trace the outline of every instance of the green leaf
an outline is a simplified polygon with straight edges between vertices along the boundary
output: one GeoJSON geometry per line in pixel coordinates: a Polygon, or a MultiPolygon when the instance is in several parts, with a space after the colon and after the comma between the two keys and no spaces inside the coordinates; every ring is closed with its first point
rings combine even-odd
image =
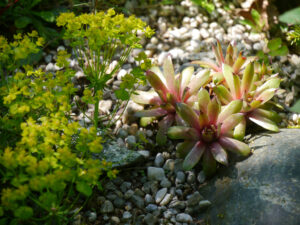
{"type": "Polygon", "coordinates": [[[85,195],[86,196],[90,196],[92,193],[92,188],[85,182],[77,182],[76,186],[76,190],[85,195]]]}
{"type": "Polygon", "coordinates": [[[287,46],[285,45],[281,47],[280,48],[270,52],[269,54],[274,57],[275,56],[286,56],[288,53],[289,52],[287,46]]]}
{"type": "Polygon", "coordinates": [[[300,113],[300,99],[298,99],[294,105],[289,109],[292,111],[298,113],[300,113]]]}
{"type": "Polygon", "coordinates": [[[50,23],[54,22],[56,18],[55,19],[55,15],[54,11],[42,11],[38,12],[35,12],[33,13],[47,22],[51,22],[50,23]]]}
{"type": "Polygon", "coordinates": [[[247,20],[240,20],[239,22],[244,25],[249,25],[253,30],[255,27],[255,26],[252,21],[245,19],[247,20]]]}
{"type": "Polygon", "coordinates": [[[20,207],[16,210],[14,212],[14,216],[20,219],[25,220],[26,220],[32,217],[33,215],[33,209],[27,206],[22,206],[20,207]]]}
{"type": "Polygon", "coordinates": [[[55,204],[57,200],[57,196],[54,194],[50,192],[46,192],[46,193],[41,194],[39,198],[39,200],[43,205],[49,209],[54,205],[55,205],[55,204]]]}
{"type": "Polygon", "coordinates": [[[280,48],[280,47],[282,43],[282,42],[281,38],[277,38],[270,40],[267,45],[267,47],[271,50],[275,50],[279,48],[280,48]]]}
{"type": "Polygon", "coordinates": [[[32,23],[32,22],[31,18],[24,16],[22,17],[20,17],[15,20],[15,25],[18,29],[25,28],[28,24],[32,23]]]}
{"type": "Polygon", "coordinates": [[[252,9],[251,12],[252,17],[256,24],[256,25],[260,25],[261,22],[260,21],[261,17],[258,11],[254,9],[252,9]]]}
{"type": "Polygon", "coordinates": [[[124,89],[120,89],[118,90],[117,90],[114,92],[117,98],[123,101],[129,100],[130,96],[128,92],[124,89]]]}
{"type": "Polygon", "coordinates": [[[299,14],[300,16],[300,7],[296,7],[298,8],[295,8],[286,12],[279,16],[280,23],[281,22],[289,24],[300,24],[300,19],[299,14]]]}

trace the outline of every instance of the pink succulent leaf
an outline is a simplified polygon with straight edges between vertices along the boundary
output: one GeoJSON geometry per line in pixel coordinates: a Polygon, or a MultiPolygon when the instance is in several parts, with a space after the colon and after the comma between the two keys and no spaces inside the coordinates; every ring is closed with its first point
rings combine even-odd
{"type": "Polygon", "coordinates": [[[221,45],[219,40],[217,40],[217,48],[220,58],[221,62],[224,63],[224,57],[221,45]]]}
{"type": "Polygon", "coordinates": [[[246,95],[251,88],[252,86],[254,74],[254,65],[253,63],[249,63],[245,69],[243,75],[242,81],[241,88],[242,95],[246,95]]]}
{"type": "Polygon", "coordinates": [[[218,117],[218,123],[220,123],[222,122],[231,115],[237,113],[239,113],[241,110],[243,105],[243,101],[241,100],[235,100],[233,101],[232,101],[227,105],[223,107],[218,117]]]}
{"type": "Polygon", "coordinates": [[[233,56],[232,58],[233,52],[233,48],[231,44],[229,44],[226,51],[225,62],[225,64],[227,64],[231,66],[232,66],[233,62],[233,56]]]}
{"type": "Polygon", "coordinates": [[[217,166],[216,162],[211,152],[207,150],[206,150],[203,155],[202,161],[202,165],[204,173],[205,173],[206,177],[210,177],[214,174],[215,174],[217,166]]]}
{"type": "Polygon", "coordinates": [[[230,103],[233,99],[231,94],[228,90],[227,88],[222,85],[218,85],[213,88],[214,93],[216,94],[218,98],[222,103],[222,104],[226,104],[230,103]]]}
{"type": "Polygon", "coordinates": [[[226,134],[233,129],[240,123],[244,116],[244,115],[240,113],[238,113],[230,115],[227,119],[224,120],[221,126],[221,135],[224,134],[226,134]]]}
{"type": "Polygon", "coordinates": [[[152,91],[142,91],[138,90],[133,94],[131,95],[131,99],[135,102],[139,104],[144,104],[159,105],[163,103],[162,101],[156,92],[152,91]]]}
{"type": "Polygon", "coordinates": [[[203,89],[200,90],[198,94],[198,101],[199,109],[202,113],[207,114],[207,110],[208,104],[209,104],[211,100],[210,101],[210,96],[207,90],[203,88],[203,89]]]}
{"type": "Polygon", "coordinates": [[[240,52],[237,59],[236,60],[233,66],[233,72],[236,74],[238,74],[239,71],[241,67],[242,67],[246,60],[246,57],[243,57],[241,52],[240,52]]]}
{"type": "Polygon", "coordinates": [[[206,146],[202,143],[199,140],[190,151],[186,157],[185,158],[183,164],[183,169],[186,170],[191,170],[199,161],[202,155],[205,151],[206,146]]]}
{"type": "Polygon", "coordinates": [[[218,142],[215,142],[210,145],[210,150],[215,160],[220,163],[227,166],[228,164],[228,158],[227,153],[224,149],[218,142]]]}
{"type": "Polygon", "coordinates": [[[270,89],[268,89],[264,91],[257,97],[256,96],[256,100],[262,101],[261,102],[261,104],[263,104],[270,100],[274,95],[276,90],[278,89],[272,88],[270,89]]]}
{"type": "Polygon", "coordinates": [[[175,75],[173,66],[172,59],[170,55],[168,55],[164,61],[163,66],[163,73],[166,80],[167,86],[171,93],[175,94],[176,93],[175,80],[175,75]]]}
{"type": "Polygon", "coordinates": [[[199,72],[191,79],[191,80],[188,86],[189,87],[189,91],[190,95],[194,95],[197,91],[198,92],[201,87],[208,82],[209,78],[209,74],[210,74],[209,70],[203,70],[199,72]]]}
{"type": "Polygon", "coordinates": [[[253,122],[262,127],[266,129],[274,132],[278,132],[279,130],[278,126],[274,122],[267,118],[259,115],[255,115],[254,113],[254,115],[250,114],[248,118],[253,122]]]}
{"type": "Polygon", "coordinates": [[[211,124],[216,124],[218,117],[218,116],[220,112],[220,104],[218,102],[216,97],[212,99],[208,104],[207,109],[207,113],[210,125],[211,124]]]}
{"type": "Polygon", "coordinates": [[[168,137],[172,139],[178,139],[193,140],[197,140],[199,139],[199,135],[198,131],[193,128],[182,126],[173,126],[168,129],[168,137]]]}
{"type": "Polygon", "coordinates": [[[255,97],[256,96],[257,96],[261,94],[263,92],[268,89],[277,88],[279,88],[280,83],[280,79],[278,78],[272,78],[268,80],[263,84],[256,89],[255,97]]]}
{"type": "Polygon", "coordinates": [[[241,82],[239,76],[240,75],[233,75],[234,87],[234,93],[235,99],[240,99],[242,96],[241,89],[240,85],[241,87],[241,82]]]}
{"type": "MultiPolygon", "coordinates": [[[[182,78],[181,81],[181,87],[186,87],[189,83],[194,72],[194,67],[192,66],[188,67],[186,67],[181,73],[182,78]]],[[[183,93],[183,90],[182,91],[183,93]]]]}
{"type": "Polygon", "coordinates": [[[156,74],[151,71],[147,71],[146,76],[149,82],[154,89],[160,96],[164,100],[166,100],[166,93],[170,92],[169,91],[168,89],[162,81],[156,74]]]}
{"type": "Polygon", "coordinates": [[[168,103],[169,103],[174,106],[176,105],[177,101],[176,96],[175,98],[174,94],[170,93],[167,93],[166,95],[168,103]]]}
{"type": "Polygon", "coordinates": [[[194,141],[187,140],[181,143],[177,144],[176,149],[176,156],[180,158],[185,158],[186,156],[195,145],[198,142],[194,141]]]}
{"type": "Polygon", "coordinates": [[[156,142],[160,145],[164,145],[166,143],[167,139],[167,132],[169,127],[174,123],[174,119],[175,119],[174,115],[170,114],[169,114],[163,118],[158,124],[159,128],[156,137],[156,142]]]}
{"type": "Polygon", "coordinates": [[[198,95],[193,95],[191,96],[184,102],[190,106],[192,106],[192,107],[196,104],[197,104],[198,99],[197,96],[198,95]]]}
{"type": "Polygon", "coordinates": [[[238,140],[242,141],[244,139],[246,127],[246,121],[245,117],[243,117],[239,124],[235,127],[233,134],[233,137],[238,140]]]}
{"type": "Polygon", "coordinates": [[[212,45],[212,49],[215,55],[218,66],[219,67],[221,67],[223,62],[222,61],[218,47],[214,45],[212,45]]]}
{"type": "Polygon", "coordinates": [[[215,64],[213,62],[201,61],[193,61],[190,63],[195,64],[197,64],[201,66],[201,67],[208,68],[209,68],[215,71],[216,72],[220,72],[220,67],[219,67],[215,64]]]}
{"type": "Polygon", "coordinates": [[[136,112],[134,115],[137,117],[158,117],[166,115],[168,112],[165,110],[161,108],[156,108],[154,109],[144,110],[136,112]]]}
{"type": "Polygon", "coordinates": [[[242,142],[228,137],[220,137],[219,140],[219,142],[224,149],[231,151],[235,153],[237,153],[241,155],[246,156],[250,154],[250,150],[249,146],[242,142]]]}
{"type": "Polygon", "coordinates": [[[151,71],[157,75],[165,86],[167,86],[167,84],[166,79],[161,70],[159,67],[153,67],[149,70],[151,71]]]}
{"type": "Polygon", "coordinates": [[[199,131],[201,129],[200,124],[198,118],[198,116],[195,111],[191,107],[184,103],[177,103],[176,105],[176,109],[178,113],[185,122],[190,126],[194,128],[199,131]]]}

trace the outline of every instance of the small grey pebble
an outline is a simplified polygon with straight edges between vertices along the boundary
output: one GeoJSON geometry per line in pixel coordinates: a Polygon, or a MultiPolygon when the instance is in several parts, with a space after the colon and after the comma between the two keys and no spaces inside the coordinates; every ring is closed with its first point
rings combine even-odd
{"type": "Polygon", "coordinates": [[[128,220],[132,218],[132,214],[130,212],[126,211],[123,213],[123,219],[128,220]]]}
{"type": "Polygon", "coordinates": [[[182,222],[189,223],[193,221],[192,217],[188,214],[184,213],[179,213],[181,214],[177,214],[176,217],[176,221],[178,222],[182,222]]]}
{"type": "Polygon", "coordinates": [[[158,153],[155,158],[154,165],[157,167],[161,167],[162,166],[164,162],[164,158],[162,154],[160,153],[158,153]]]}
{"type": "Polygon", "coordinates": [[[170,186],[172,185],[171,182],[166,178],[163,179],[163,181],[162,179],[160,183],[161,187],[166,188],[172,187],[170,186]]]}
{"type": "Polygon", "coordinates": [[[120,224],[120,219],[116,216],[112,216],[111,219],[112,224],[120,224]]]}
{"type": "Polygon", "coordinates": [[[160,203],[165,196],[167,192],[167,188],[163,188],[161,189],[156,193],[155,197],[155,201],[157,204],[160,203]]]}
{"type": "Polygon", "coordinates": [[[146,194],[145,197],[145,202],[146,204],[153,203],[154,202],[153,198],[150,194],[146,194]]]}
{"type": "Polygon", "coordinates": [[[197,179],[200,184],[204,183],[206,178],[204,172],[202,171],[197,175],[197,179]]]}
{"type": "Polygon", "coordinates": [[[133,190],[129,190],[125,192],[124,197],[125,199],[129,199],[130,198],[134,195],[134,191],[133,190]]]}
{"type": "Polygon", "coordinates": [[[178,171],[176,174],[176,181],[174,182],[179,183],[184,183],[185,181],[185,173],[181,171],[178,171]]]}
{"type": "Polygon", "coordinates": [[[192,171],[188,171],[187,174],[188,172],[187,178],[187,182],[190,184],[194,183],[196,179],[195,173],[192,171]]]}
{"type": "Polygon", "coordinates": [[[148,205],[147,205],[145,209],[146,209],[146,211],[151,213],[152,212],[153,212],[158,209],[158,206],[154,204],[150,204],[148,205]]]}
{"type": "Polygon", "coordinates": [[[211,206],[211,202],[208,200],[203,200],[199,202],[198,206],[202,209],[204,209],[210,206],[211,206]]]}
{"type": "Polygon", "coordinates": [[[90,212],[88,216],[89,223],[90,222],[94,222],[97,218],[97,213],[95,212],[90,212]]]}

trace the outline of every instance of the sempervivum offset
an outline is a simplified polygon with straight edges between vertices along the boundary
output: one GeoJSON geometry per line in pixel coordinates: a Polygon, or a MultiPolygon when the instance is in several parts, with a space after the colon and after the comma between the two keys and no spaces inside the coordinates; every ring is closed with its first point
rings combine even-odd
{"type": "Polygon", "coordinates": [[[169,55],[165,60],[163,66],[163,73],[158,67],[154,67],[145,74],[154,91],[136,91],[132,98],[136,103],[143,104],[148,104],[152,105],[150,109],[140,111],[135,114],[138,117],[162,117],[159,123],[159,129],[156,138],[157,144],[163,144],[167,141],[166,133],[168,128],[173,125],[176,120],[179,124],[181,120],[177,114],[175,109],[177,103],[185,103],[191,106],[195,104],[197,97],[196,95],[200,88],[209,81],[209,71],[205,70],[193,75],[194,71],[194,67],[187,67],[180,74],[175,75],[171,57],[169,55]]]}
{"type": "Polygon", "coordinates": [[[233,100],[226,106],[221,108],[221,106],[216,97],[211,100],[209,94],[205,89],[199,90],[199,98],[198,102],[199,106],[199,111],[194,110],[193,108],[184,103],[177,103],[176,106],[177,112],[189,127],[183,126],[174,126],[168,129],[168,136],[173,139],[184,139],[184,142],[178,144],[176,150],[178,156],[185,157],[183,164],[183,168],[186,170],[190,170],[192,168],[202,159],[202,166],[204,171],[207,176],[210,176],[215,173],[218,162],[224,165],[228,165],[228,158],[226,150],[241,154],[241,155],[246,156],[250,154],[250,148],[244,143],[232,138],[232,131],[240,122],[243,118],[243,114],[239,113],[243,104],[241,100],[233,100]]]}
{"type": "Polygon", "coordinates": [[[260,76],[255,76],[253,63],[249,63],[243,72],[242,76],[234,75],[232,67],[224,63],[222,70],[225,80],[225,84],[216,86],[213,89],[214,93],[217,95],[221,102],[225,105],[234,100],[238,99],[243,100],[243,106],[241,112],[245,116],[235,130],[235,137],[239,139],[243,138],[245,134],[246,123],[246,119],[248,119],[260,126],[268,130],[276,132],[279,130],[276,124],[280,118],[275,112],[270,110],[266,108],[266,104],[274,95],[280,84],[280,78],[275,74],[266,78],[259,80],[260,76]]]}

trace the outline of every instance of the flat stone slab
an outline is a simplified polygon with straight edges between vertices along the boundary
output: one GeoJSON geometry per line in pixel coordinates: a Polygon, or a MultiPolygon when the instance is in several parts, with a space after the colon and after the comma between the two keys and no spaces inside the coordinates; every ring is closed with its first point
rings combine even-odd
{"type": "Polygon", "coordinates": [[[242,161],[235,163],[227,168],[219,168],[217,176],[207,183],[208,184],[200,188],[200,193],[212,202],[212,206],[205,212],[199,215],[199,218],[209,222],[209,224],[218,225],[300,225],[300,129],[283,129],[278,133],[266,133],[257,135],[254,140],[250,145],[254,151],[253,155],[242,161]]]}
{"type": "Polygon", "coordinates": [[[136,151],[128,149],[127,147],[123,146],[121,146],[117,143],[113,141],[112,142],[103,144],[103,150],[98,154],[94,154],[95,158],[98,158],[102,160],[106,160],[108,162],[112,162],[112,167],[115,168],[125,167],[134,165],[143,161],[144,159],[143,155],[142,155],[136,151]]]}

